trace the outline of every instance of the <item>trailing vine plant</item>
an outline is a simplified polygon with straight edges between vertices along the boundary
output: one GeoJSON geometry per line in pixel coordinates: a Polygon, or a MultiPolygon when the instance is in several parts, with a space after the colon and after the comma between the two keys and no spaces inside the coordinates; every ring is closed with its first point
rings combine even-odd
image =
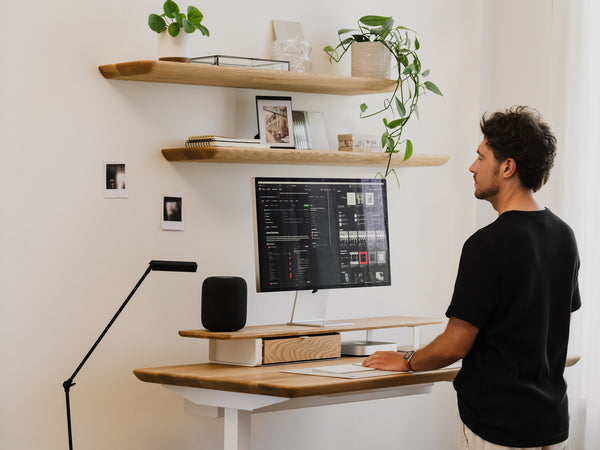
{"type": "Polygon", "coordinates": [[[396,86],[390,97],[384,100],[383,107],[374,112],[368,111],[368,107],[364,102],[360,106],[360,118],[366,118],[388,112],[392,114],[392,119],[383,118],[384,130],[381,137],[382,149],[389,154],[387,165],[384,173],[378,172],[378,176],[385,178],[392,172],[397,179],[396,169],[390,167],[392,155],[400,152],[400,148],[404,145],[404,161],[410,158],[413,153],[413,142],[402,135],[405,126],[414,113],[419,119],[418,100],[428,91],[441,96],[443,94],[434,82],[422,80],[429,75],[430,70],[422,70],[422,65],[417,52],[421,48],[415,31],[403,26],[394,26],[394,21],[392,17],[369,15],[361,17],[358,21],[358,29],[338,29],[339,44],[334,48],[330,46],[324,47],[324,51],[329,55],[331,61],[339,62],[355,42],[365,42],[374,41],[381,42],[391,53],[397,65],[396,86]]]}

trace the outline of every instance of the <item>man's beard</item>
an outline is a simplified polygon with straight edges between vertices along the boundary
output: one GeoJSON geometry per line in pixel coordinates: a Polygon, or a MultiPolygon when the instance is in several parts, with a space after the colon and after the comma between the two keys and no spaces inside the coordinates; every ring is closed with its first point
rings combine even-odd
{"type": "Polygon", "coordinates": [[[480,189],[476,188],[474,194],[476,198],[482,200],[486,200],[493,196],[495,196],[499,191],[499,190],[498,186],[491,186],[493,187],[489,187],[480,189]]]}

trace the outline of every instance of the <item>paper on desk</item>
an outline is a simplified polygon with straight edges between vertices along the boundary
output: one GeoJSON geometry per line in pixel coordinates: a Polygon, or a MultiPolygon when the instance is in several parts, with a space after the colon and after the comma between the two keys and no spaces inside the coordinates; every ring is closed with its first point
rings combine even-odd
{"type": "Polygon", "coordinates": [[[323,370],[315,370],[316,368],[308,368],[304,369],[298,369],[281,371],[284,373],[288,373],[319,376],[342,378],[350,379],[376,377],[390,375],[396,375],[400,373],[395,371],[372,370],[368,370],[345,372],[334,372],[336,371],[327,372],[323,370]]]}

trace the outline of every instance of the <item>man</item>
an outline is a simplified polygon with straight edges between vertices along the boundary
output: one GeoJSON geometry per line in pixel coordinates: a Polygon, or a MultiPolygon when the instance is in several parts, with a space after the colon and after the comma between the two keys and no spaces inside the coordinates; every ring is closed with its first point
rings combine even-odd
{"type": "Polygon", "coordinates": [[[517,107],[482,118],[481,127],[484,137],[477,150],[477,159],[469,169],[474,175],[476,197],[490,202],[499,216],[494,222],[478,231],[466,241],[463,248],[452,300],[446,314],[449,320],[445,331],[427,346],[413,353],[377,352],[363,361],[365,366],[387,370],[416,371],[438,369],[463,358],[462,367],[454,382],[461,422],[458,435],[459,449],[484,449],[521,448],[566,449],[569,423],[566,385],[563,375],[566,360],[571,312],[581,307],[578,283],[579,258],[573,232],[564,222],[547,209],[542,208],[533,195],[548,179],[556,151],[556,139],[537,113],[526,107],[517,107]]]}

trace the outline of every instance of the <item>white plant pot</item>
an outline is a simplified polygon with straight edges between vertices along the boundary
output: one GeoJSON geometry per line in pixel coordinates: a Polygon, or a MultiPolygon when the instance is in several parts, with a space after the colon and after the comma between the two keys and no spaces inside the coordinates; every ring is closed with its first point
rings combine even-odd
{"type": "Polygon", "coordinates": [[[177,36],[173,38],[166,30],[158,34],[158,59],[162,60],[184,62],[189,62],[190,60],[189,44],[191,34],[185,33],[182,29],[177,36]]]}
{"type": "Polygon", "coordinates": [[[374,42],[356,42],[351,45],[351,72],[352,76],[379,78],[390,78],[391,56],[391,52],[380,42],[374,42]]]}

